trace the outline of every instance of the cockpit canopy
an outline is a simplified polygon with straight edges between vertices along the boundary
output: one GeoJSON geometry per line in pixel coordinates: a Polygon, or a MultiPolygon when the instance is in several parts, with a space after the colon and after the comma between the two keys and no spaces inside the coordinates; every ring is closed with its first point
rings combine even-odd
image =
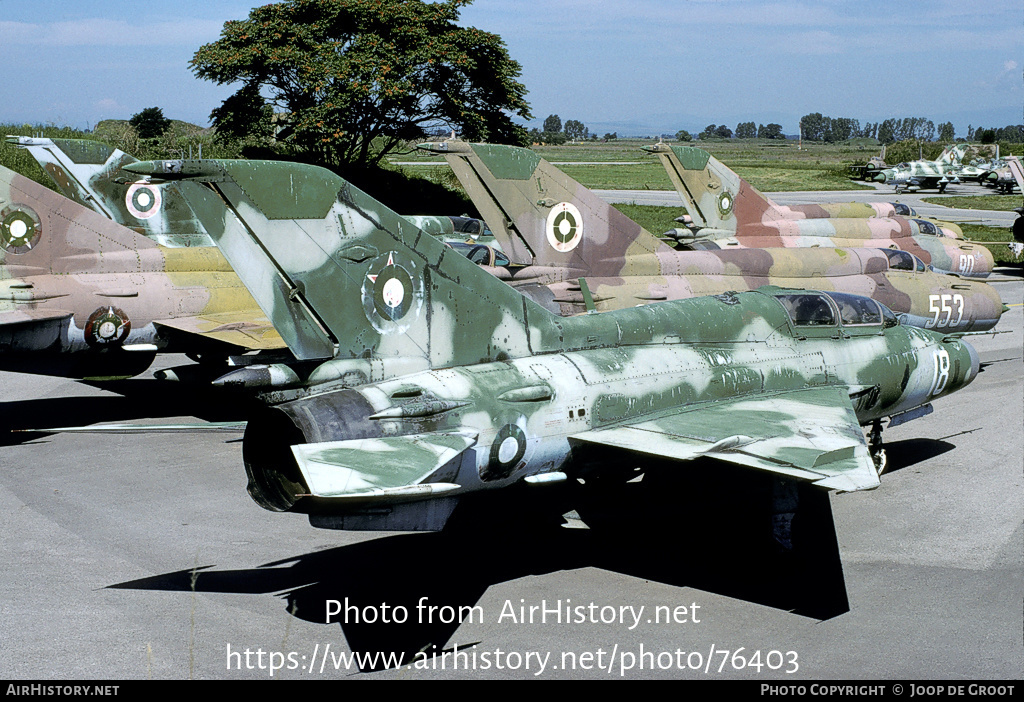
{"type": "Polygon", "coordinates": [[[483,236],[489,237],[493,235],[484,221],[476,218],[450,216],[455,234],[466,234],[475,240],[483,236]]]}
{"type": "Polygon", "coordinates": [[[923,272],[928,269],[922,260],[916,256],[906,251],[895,249],[881,249],[888,257],[890,270],[901,270],[915,272],[923,272]]]}
{"type": "Polygon", "coordinates": [[[887,328],[898,325],[898,321],[894,313],[885,306],[870,298],[846,293],[827,293],[815,291],[776,293],[776,298],[785,308],[794,327],[805,328],[809,327],[828,328],[835,327],[840,323],[845,327],[866,327],[873,326],[887,328]]]}
{"type": "Polygon", "coordinates": [[[943,234],[935,224],[927,220],[919,219],[912,220],[918,225],[921,233],[924,234],[936,236],[943,236],[943,234]]]}
{"type": "Polygon", "coordinates": [[[502,252],[497,250],[490,246],[482,244],[473,244],[462,242],[449,242],[446,244],[466,257],[471,261],[479,265],[495,267],[508,267],[510,264],[510,259],[502,252]]]}

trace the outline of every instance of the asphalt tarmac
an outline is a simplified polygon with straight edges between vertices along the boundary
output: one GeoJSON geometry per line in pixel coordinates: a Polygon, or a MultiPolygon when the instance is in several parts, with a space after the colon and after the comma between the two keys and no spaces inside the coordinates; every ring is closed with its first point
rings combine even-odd
{"type": "MultiPolygon", "coordinates": [[[[243,419],[247,409],[229,398],[143,377],[102,387],[45,377],[0,372],[0,554],[0,677],[8,679],[360,679],[735,679],[801,682],[816,680],[1019,679],[1024,672],[1024,477],[1023,285],[1019,270],[1009,270],[995,283],[1010,308],[993,334],[973,338],[984,370],[968,388],[935,403],[935,413],[885,432],[890,468],[875,491],[838,495],[806,491],[794,525],[794,552],[780,552],[769,537],[761,476],[712,464],[674,465],[617,494],[593,529],[560,527],[516,518],[530,496],[513,495],[511,518],[489,508],[442,534],[357,533],[316,530],[301,516],[264,512],[246,495],[240,435],[228,433],[142,434],[7,433],[9,428],[37,428],[115,422],[184,422],[243,419]]],[[[171,356],[161,366],[184,362],[171,356]]]]}

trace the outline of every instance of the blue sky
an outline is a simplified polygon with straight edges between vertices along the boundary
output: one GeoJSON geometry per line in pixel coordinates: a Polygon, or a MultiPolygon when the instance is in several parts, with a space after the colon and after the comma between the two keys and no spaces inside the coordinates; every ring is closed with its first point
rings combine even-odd
{"type": "MultiPolygon", "coordinates": [[[[513,58],[521,63],[536,126],[550,113],[584,122],[593,131],[644,135],[747,121],[780,123],[787,133],[794,133],[800,116],[812,112],[867,121],[913,116],[952,122],[961,136],[970,125],[997,126],[1024,123],[1024,3],[1003,1],[966,3],[961,0],[817,1],[753,2],[746,0],[636,0],[628,4],[603,0],[549,0],[543,3],[477,0],[462,12],[463,23],[502,35],[513,58]]],[[[207,125],[209,113],[233,90],[194,79],[187,64],[197,47],[216,39],[225,20],[245,18],[254,2],[178,0],[167,2],[0,0],[0,59],[4,67],[0,122],[56,123],[85,128],[104,118],[126,118],[148,106],[160,106],[169,117],[207,125]]]]}

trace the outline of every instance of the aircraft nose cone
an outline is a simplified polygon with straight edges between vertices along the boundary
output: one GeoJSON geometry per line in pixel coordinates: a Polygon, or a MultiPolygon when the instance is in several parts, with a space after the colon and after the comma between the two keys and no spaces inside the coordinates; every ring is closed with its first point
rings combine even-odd
{"type": "Polygon", "coordinates": [[[969,343],[963,342],[968,352],[971,364],[970,374],[967,378],[967,382],[969,382],[975,378],[979,372],[980,368],[980,358],[975,348],[969,343]]]}

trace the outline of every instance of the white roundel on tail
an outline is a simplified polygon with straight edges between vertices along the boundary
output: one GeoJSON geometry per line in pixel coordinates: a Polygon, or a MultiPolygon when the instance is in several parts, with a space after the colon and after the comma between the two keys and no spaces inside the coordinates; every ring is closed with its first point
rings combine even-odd
{"type": "Polygon", "coordinates": [[[131,184],[126,193],[125,201],[128,211],[138,219],[148,219],[157,213],[161,205],[160,188],[145,182],[131,184]]]}
{"type": "Polygon", "coordinates": [[[550,245],[557,251],[563,253],[573,250],[583,238],[583,221],[579,209],[570,203],[563,202],[553,206],[547,218],[545,230],[550,245]]]}

